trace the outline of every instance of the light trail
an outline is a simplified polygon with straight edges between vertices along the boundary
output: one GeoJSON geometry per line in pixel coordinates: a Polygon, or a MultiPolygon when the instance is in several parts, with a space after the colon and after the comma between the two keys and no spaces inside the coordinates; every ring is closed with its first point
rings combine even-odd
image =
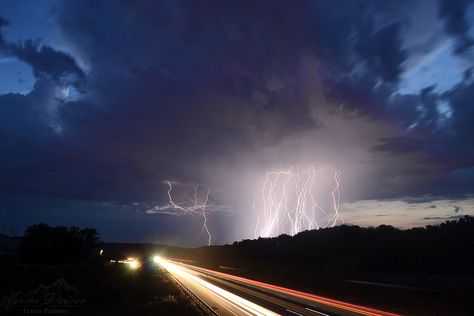
{"type": "Polygon", "coordinates": [[[340,172],[332,167],[317,169],[312,166],[306,169],[295,166],[286,170],[274,171],[266,173],[259,198],[255,195],[252,206],[252,210],[255,215],[255,223],[254,237],[275,237],[281,234],[295,235],[301,231],[335,226],[338,221],[344,223],[339,213],[340,189],[340,172]],[[328,207],[324,208],[323,203],[318,198],[316,194],[322,185],[318,187],[318,179],[331,174],[334,186],[329,195],[330,202],[328,207]]]}
{"type": "Polygon", "coordinates": [[[155,257],[157,262],[170,273],[185,282],[190,282],[199,285],[203,289],[227,301],[244,312],[242,314],[248,315],[269,316],[276,316],[277,314],[261,306],[256,304],[206,281],[201,278],[200,277],[189,272],[184,268],[174,263],[156,256],[155,257]]]}
{"type": "MultiPolygon", "coordinates": [[[[320,296],[287,288],[245,278],[225,273],[207,269],[186,264],[180,263],[181,266],[186,266],[190,269],[198,271],[217,277],[228,280],[231,280],[246,285],[248,285],[267,290],[283,294],[289,297],[293,297],[329,306],[342,310],[354,313],[358,315],[375,316],[401,316],[398,314],[392,313],[376,309],[358,305],[345,302],[320,296]]],[[[321,312],[317,311],[319,314],[325,314],[321,312]]]]}

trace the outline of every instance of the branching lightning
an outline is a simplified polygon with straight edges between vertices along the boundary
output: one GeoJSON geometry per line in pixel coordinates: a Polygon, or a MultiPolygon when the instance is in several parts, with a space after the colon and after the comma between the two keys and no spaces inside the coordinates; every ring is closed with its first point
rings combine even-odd
{"type": "Polygon", "coordinates": [[[172,194],[173,186],[171,182],[167,181],[169,187],[168,191],[169,203],[168,208],[176,209],[184,213],[184,214],[201,216],[203,220],[203,224],[201,232],[206,232],[208,237],[208,245],[211,245],[212,237],[207,224],[208,220],[206,214],[212,211],[209,207],[208,203],[210,190],[208,189],[200,194],[200,190],[201,184],[194,185],[194,195],[192,201],[190,205],[186,206],[186,204],[177,204],[174,200],[172,194]]]}
{"type": "MultiPolygon", "coordinates": [[[[283,234],[294,235],[302,231],[330,227],[343,222],[339,213],[340,191],[340,171],[330,166],[318,169],[314,167],[302,168],[298,165],[284,170],[267,172],[262,182],[261,188],[255,192],[251,209],[253,213],[254,237],[273,237],[283,234]]],[[[213,239],[209,226],[209,215],[214,212],[221,212],[230,206],[222,205],[214,205],[209,202],[210,190],[199,184],[194,185],[192,191],[176,189],[175,183],[180,187],[183,186],[178,183],[166,181],[167,186],[168,204],[163,206],[155,206],[146,213],[196,216],[202,219],[202,225],[201,234],[207,234],[207,244],[211,245],[213,239]]]]}
{"type": "Polygon", "coordinates": [[[340,172],[330,166],[319,170],[313,167],[302,169],[298,166],[287,170],[267,172],[263,184],[261,193],[255,196],[253,201],[252,210],[255,215],[255,226],[254,237],[273,237],[284,233],[294,235],[303,230],[317,229],[336,225],[338,221],[343,222],[339,214],[340,186],[340,172]],[[320,175],[329,173],[334,182],[334,187],[330,193],[328,206],[324,207],[322,202],[318,202],[317,194],[320,175]]]}

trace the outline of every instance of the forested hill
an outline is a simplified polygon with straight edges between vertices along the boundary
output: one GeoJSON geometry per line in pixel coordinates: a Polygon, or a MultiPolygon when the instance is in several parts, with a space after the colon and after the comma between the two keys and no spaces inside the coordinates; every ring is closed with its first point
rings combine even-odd
{"type": "Polygon", "coordinates": [[[423,273],[453,275],[472,275],[474,271],[472,268],[474,243],[474,217],[466,216],[465,217],[433,226],[403,230],[384,225],[374,228],[365,228],[345,225],[329,228],[302,232],[294,236],[282,235],[275,238],[261,238],[254,240],[245,240],[237,242],[231,245],[204,247],[180,251],[175,255],[210,265],[220,265],[239,266],[248,263],[264,263],[268,265],[309,265],[319,270],[336,271],[362,271],[397,273],[423,273]]]}

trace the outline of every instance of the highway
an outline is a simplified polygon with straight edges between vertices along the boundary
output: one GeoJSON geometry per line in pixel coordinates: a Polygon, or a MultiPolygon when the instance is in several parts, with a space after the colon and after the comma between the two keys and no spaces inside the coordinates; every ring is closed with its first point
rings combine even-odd
{"type": "Polygon", "coordinates": [[[351,316],[355,315],[378,316],[397,316],[398,314],[391,313],[327,298],[278,286],[203,268],[167,259],[159,258],[158,263],[166,270],[186,289],[190,292],[215,314],[223,316],[232,315],[283,315],[296,316],[300,315],[323,316],[351,316]]]}

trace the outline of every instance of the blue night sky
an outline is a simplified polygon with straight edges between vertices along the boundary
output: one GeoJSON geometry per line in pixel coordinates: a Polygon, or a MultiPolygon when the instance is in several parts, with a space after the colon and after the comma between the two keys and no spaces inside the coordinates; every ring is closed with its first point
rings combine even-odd
{"type": "Polygon", "coordinates": [[[346,223],[366,226],[388,224],[400,227],[422,226],[474,213],[474,0],[377,1],[368,0],[308,1],[31,1],[0,1],[0,230],[22,232],[29,224],[40,223],[96,227],[106,241],[149,241],[191,246],[206,243],[202,234],[201,219],[169,211],[167,180],[176,184],[184,197],[198,183],[209,190],[213,211],[208,221],[217,244],[251,236],[247,228],[251,196],[265,172],[299,164],[320,166],[329,163],[341,172],[341,196],[340,213],[346,223]]]}

